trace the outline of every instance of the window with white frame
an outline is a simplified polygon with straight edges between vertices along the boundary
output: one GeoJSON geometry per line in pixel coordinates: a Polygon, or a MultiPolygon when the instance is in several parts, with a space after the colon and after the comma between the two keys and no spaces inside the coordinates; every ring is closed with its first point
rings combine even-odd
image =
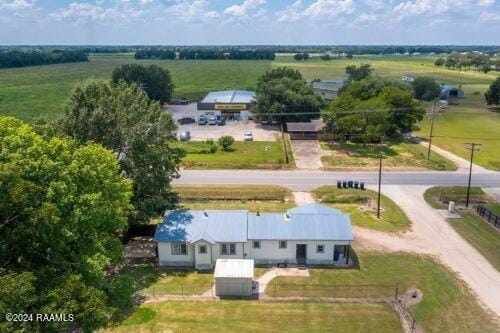
{"type": "Polygon", "coordinates": [[[234,243],[221,243],[220,246],[220,253],[223,255],[235,255],[236,253],[236,244],[234,243]]]}
{"type": "Polygon", "coordinates": [[[173,243],[171,244],[172,254],[175,255],[187,255],[188,253],[188,247],[186,243],[173,243]]]}
{"type": "Polygon", "coordinates": [[[316,247],[316,252],[319,253],[324,253],[325,249],[325,246],[322,244],[318,244],[316,247]]]}
{"type": "Polygon", "coordinates": [[[252,246],[255,249],[260,249],[261,245],[261,242],[258,240],[254,240],[252,246]]]}
{"type": "Polygon", "coordinates": [[[198,248],[199,254],[206,254],[207,252],[207,245],[199,245],[198,248]]]}
{"type": "Polygon", "coordinates": [[[279,248],[283,249],[287,248],[287,241],[284,240],[280,240],[279,243],[279,248]]]}

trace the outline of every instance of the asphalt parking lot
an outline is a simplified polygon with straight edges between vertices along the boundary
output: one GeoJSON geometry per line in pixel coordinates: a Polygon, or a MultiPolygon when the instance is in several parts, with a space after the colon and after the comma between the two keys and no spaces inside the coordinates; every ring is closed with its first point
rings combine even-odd
{"type": "MultiPolygon", "coordinates": [[[[182,125],[178,124],[178,135],[184,131],[190,131],[191,139],[193,141],[200,141],[208,139],[212,139],[216,140],[224,135],[228,135],[234,137],[235,140],[240,141],[244,140],[243,136],[246,131],[251,131],[255,141],[274,141],[279,133],[279,128],[275,126],[262,125],[252,121],[227,121],[225,126],[209,125],[198,125],[198,123],[188,124],[182,125]]],[[[196,108],[196,103],[192,103],[187,105],[171,105],[167,107],[172,111],[174,120],[176,120],[187,117],[198,119],[196,108]]]]}

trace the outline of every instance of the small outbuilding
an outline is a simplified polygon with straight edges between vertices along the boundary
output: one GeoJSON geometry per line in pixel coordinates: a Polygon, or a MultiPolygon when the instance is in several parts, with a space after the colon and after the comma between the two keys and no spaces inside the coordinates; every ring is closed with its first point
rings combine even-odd
{"type": "Polygon", "coordinates": [[[321,136],[322,131],[324,124],[321,119],[315,119],[308,122],[290,122],[286,123],[287,127],[287,131],[289,134],[291,140],[318,140],[321,136]]]}
{"type": "Polygon", "coordinates": [[[214,273],[215,285],[215,294],[220,297],[250,297],[252,294],[252,290],[254,271],[254,260],[248,259],[217,259],[214,273]]]}
{"type": "Polygon", "coordinates": [[[440,88],[440,98],[449,99],[455,98],[456,99],[463,99],[464,97],[464,91],[459,85],[458,89],[457,87],[451,87],[447,85],[443,84],[442,84],[440,88]]]}

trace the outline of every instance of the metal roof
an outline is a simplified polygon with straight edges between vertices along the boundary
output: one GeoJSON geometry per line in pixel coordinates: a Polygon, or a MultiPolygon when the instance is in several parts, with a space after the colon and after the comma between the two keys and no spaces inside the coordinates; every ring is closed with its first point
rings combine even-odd
{"type": "Polygon", "coordinates": [[[200,103],[251,103],[255,101],[255,92],[251,91],[233,90],[229,90],[227,91],[223,91],[211,92],[207,94],[205,98],[200,103]]]}
{"type": "Polygon", "coordinates": [[[306,204],[296,207],[290,209],[287,211],[291,214],[342,214],[341,210],[324,205],[313,203],[309,203],[311,204],[306,204]]]}
{"type": "Polygon", "coordinates": [[[345,214],[338,210],[330,207],[318,204],[308,204],[291,209],[286,213],[250,213],[245,210],[219,210],[197,211],[178,210],[166,212],[163,223],[157,226],[154,238],[154,242],[184,242],[193,243],[203,240],[213,244],[217,242],[245,242],[252,239],[285,240],[353,240],[353,233],[349,214],[345,214]]]}
{"type": "Polygon", "coordinates": [[[235,278],[253,278],[254,274],[254,260],[248,259],[217,259],[214,274],[214,278],[226,277],[235,278]]]}
{"type": "Polygon", "coordinates": [[[185,210],[174,210],[166,213],[164,217],[164,222],[157,226],[154,237],[154,242],[184,242],[193,243],[202,240],[212,243],[219,242],[247,242],[247,216],[248,212],[244,210],[209,210],[205,211],[185,210]]]}
{"type": "Polygon", "coordinates": [[[354,240],[349,214],[336,213],[332,214],[321,214],[291,213],[290,211],[289,215],[272,213],[249,214],[248,219],[248,239],[265,240],[354,240]]]}
{"type": "Polygon", "coordinates": [[[322,129],[324,125],[322,121],[322,120],[317,119],[319,120],[313,120],[310,122],[288,122],[286,123],[288,132],[316,132],[322,129]]]}

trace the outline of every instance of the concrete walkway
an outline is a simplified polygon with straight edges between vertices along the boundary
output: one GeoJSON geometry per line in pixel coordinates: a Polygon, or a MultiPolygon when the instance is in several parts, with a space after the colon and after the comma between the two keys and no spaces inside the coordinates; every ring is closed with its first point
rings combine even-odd
{"type": "Polygon", "coordinates": [[[314,203],[315,201],[312,196],[311,192],[293,192],[293,195],[295,203],[297,206],[305,204],[314,203]]]}
{"type": "Polygon", "coordinates": [[[274,278],[279,276],[294,277],[308,277],[310,272],[306,269],[299,269],[294,267],[288,268],[283,268],[273,267],[256,280],[258,282],[260,299],[265,293],[265,291],[268,285],[274,278]]]}
{"type": "Polygon", "coordinates": [[[325,153],[321,148],[317,140],[290,140],[291,144],[296,166],[299,169],[321,169],[322,167],[321,158],[325,153]]]}
{"type": "Polygon", "coordinates": [[[412,222],[412,226],[410,231],[401,235],[390,235],[365,229],[355,228],[355,235],[357,241],[369,249],[371,246],[394,251],[406,251],[431,254],[436,256],[447,266],[458,273],[476,295],[481,304],[500,316],[500,273],[474,248],[456,232],[438,212],[427,204],[423,198],[423,194],[428,186],[406,186],[388,185],[382,187],[382,192],[402,208],[412,222]]]}
{"type": "MultiPolygon", "coordinates": [[[[464,172],[469,170],[470,165],[470,161],[456,155],[435,145],[432,145],[431,148],[432,151],[448,159],[454,163],[457,167],[458,171],[464,172]]],[[[485,168],[473,163],[473,172],[494,172],[485,168]]],[[[421,142],[421,145],[428,147],[428,143],[424,142],[421,142]]]]}

